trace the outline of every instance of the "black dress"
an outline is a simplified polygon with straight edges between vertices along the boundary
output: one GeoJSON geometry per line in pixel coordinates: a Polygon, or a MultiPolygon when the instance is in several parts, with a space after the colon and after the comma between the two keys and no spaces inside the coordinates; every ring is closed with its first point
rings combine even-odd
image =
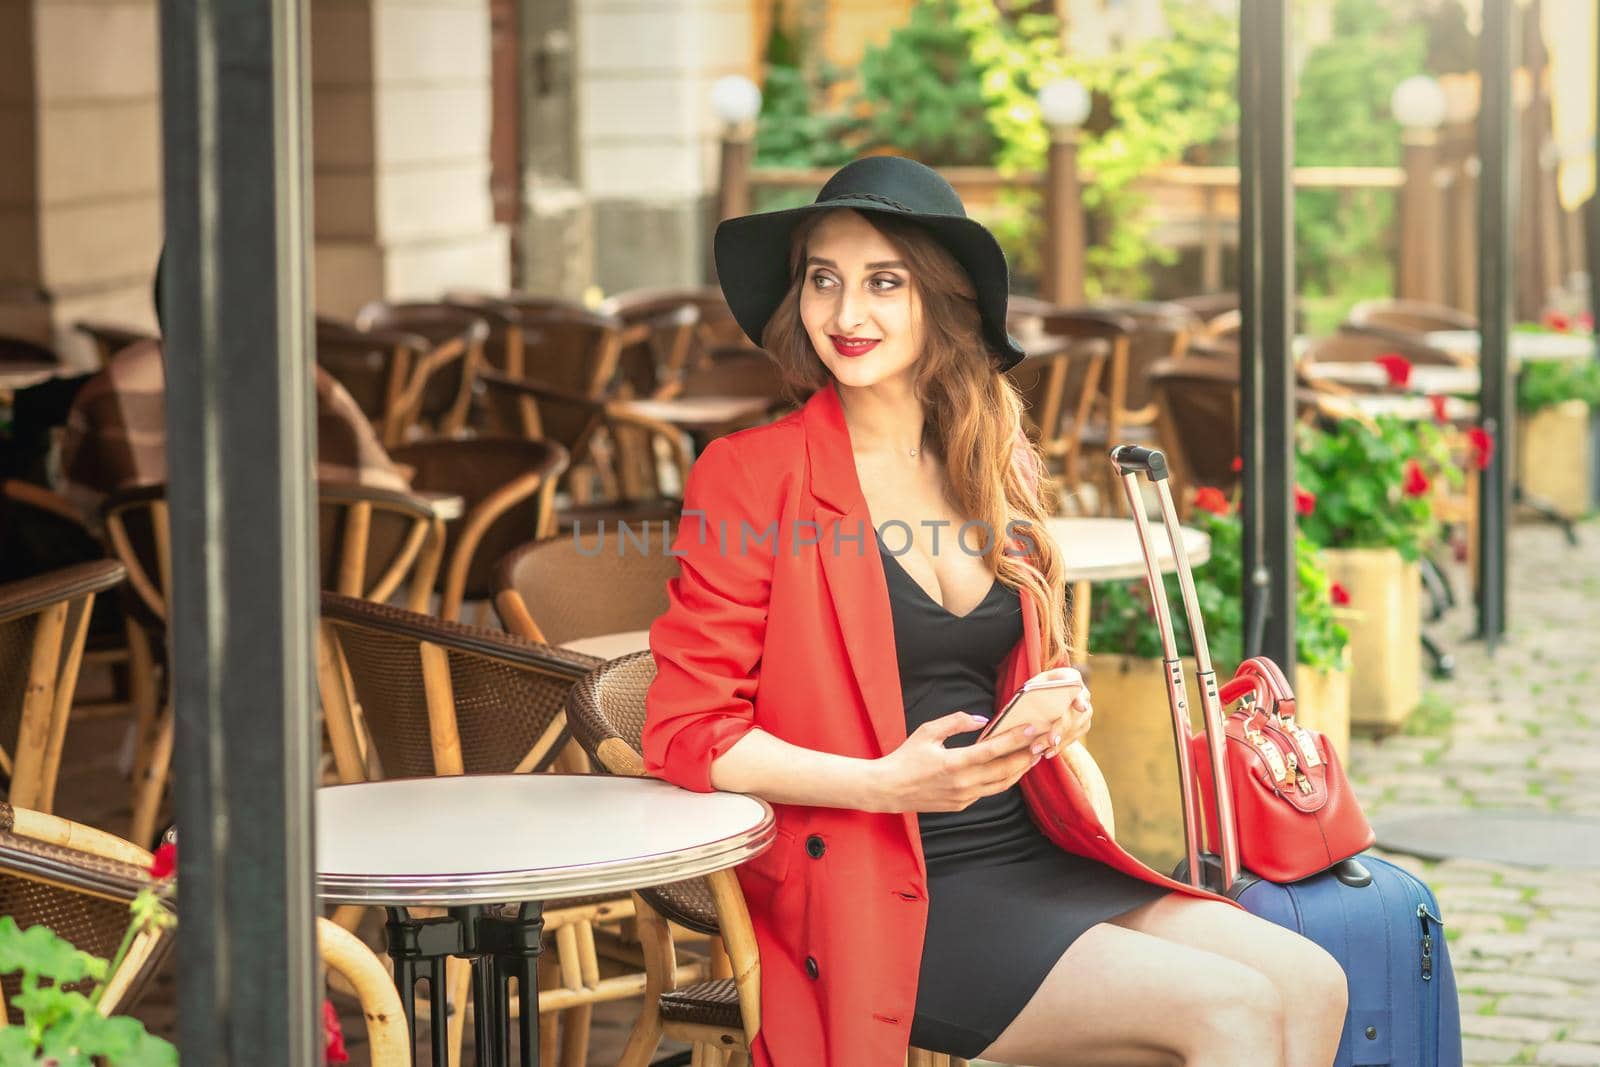
{"type": "MultiPolygon", "coordinates": [[[[910,1042],[921,1048],[973,1059],[991,1044],[1020,1012],[1067,948],[1090,927],[1164,895],[1166,890],[1057,848],[1037,828],[1016,785],[957,812],[920,813],[919,823],[928,872],[929,915],[910,1042]]],[[[1023,634],[1019,593],[996,579],[985,598],[968,614],[957,617],[931,598],[878,540],[890,596],[908,732],[955,711],[990,716],[999,665],[1023,634]]],[[[947,747],[970,746],[977,735],[972,731],[949,740],[947,747]]]]}

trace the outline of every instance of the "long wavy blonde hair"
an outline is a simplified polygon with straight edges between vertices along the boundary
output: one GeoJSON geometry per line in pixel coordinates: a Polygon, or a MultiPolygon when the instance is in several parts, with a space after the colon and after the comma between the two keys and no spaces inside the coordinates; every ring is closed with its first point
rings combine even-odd
{"type": "MultiPolygon", "coordinates": [[[[1067,609],[1067,586],[1061,554],[1043,524],[1056,508],[1058,490],[1047,475],[1043,452],[1023,431],[1021,395],[1009,377],[996,369],[984,343],[973,281],[954,256],[917,224],[875,212],[862,214],[903,255],[920,303],[924,334],[923,352],[914,366],[914,389],[923,407],[928,446],[944,463],[951,500],[966,517],[1001,535],[988,537],[983,558],[1005,586],[1028,590],[1039,611],[1042,663],[1047,668],[1069,662],[1072,645],[1067,609]],[[1028,552],[1006,552],[1004,532],[1014,530],[1028,552]]],[[[816,352],[801,319],[800,304],[809,236],[827,212],[816,212],[795,227],[790,252],[791,286],[762,333],[763,348],[776,360],[790,400],[800,402],[833,379],[816,352]]]]}

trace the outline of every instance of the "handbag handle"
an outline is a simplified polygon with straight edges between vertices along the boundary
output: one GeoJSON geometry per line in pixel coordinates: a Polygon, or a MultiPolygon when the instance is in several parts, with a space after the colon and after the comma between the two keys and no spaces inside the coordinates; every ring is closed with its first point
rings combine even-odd
{"type": "MultiPolygon", "coordinates": [[[[1273,714],[1281,718],[1293,718],[1296,708],[1296,699],[1284,675],[1276,663],[1264,657],[1253,657],[1241,665],[1233,680],[1223,688],[1224,702],[1228,702],[1227,692],[1240,680],[1251,680],[1251,687],[1255,689],[1258,700],[1265,704],[1270,697],[1270,708],[1273,714]]],[[[1234,700],[1240,695],[1242,691],[1234,693],[1234,700]]]]}

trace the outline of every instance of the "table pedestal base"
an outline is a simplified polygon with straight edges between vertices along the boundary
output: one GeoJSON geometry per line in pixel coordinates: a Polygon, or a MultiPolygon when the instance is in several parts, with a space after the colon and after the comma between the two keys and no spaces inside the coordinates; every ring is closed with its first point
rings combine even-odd
{"type": "Polygon", "coordinates": [[[514,916],[493,914],[480,905],[452,907],[444,917],[414,918],[402,907],[387,908],[386,940],[409,1034],[415,1035],[415,986],[419,977],[427,978],[431,1010],[431,1061],[437,1067],[447,1064],[448,1013],[445,960],[455,956],[472,961],[476,1059],[480,1067],[508,1067],[510,1060],[510,982],[515,978],[518,988],[520,1064],[524,1067],[539,1067],[538,970],[543,924],[541,903],[523,903],[514,916]]]}

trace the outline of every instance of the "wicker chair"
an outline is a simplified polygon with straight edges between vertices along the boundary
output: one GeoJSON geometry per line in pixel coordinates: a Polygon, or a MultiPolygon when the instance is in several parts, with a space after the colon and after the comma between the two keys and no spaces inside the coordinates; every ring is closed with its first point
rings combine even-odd
{"type": "Polygon", "coordinates": [[[646,629],[668,607],[667,584],[678,572],[676,557],[666,550],[676,541],[676,523],[654,523],[632,534],[639,542],[624,541],[617,530],[608,531],[607,540],[617,546],[601,552],[585,548],[576,537],[558,537],[523,544],[499,560],[494,570],[494,603],[503,627],[526,640],[560,645],[575,640],[611,633],[646,629]]]}
{"type": "Polygon", "coordinates": [[[1175,499],[1186,517],[1190,501],[1190,491],[1201,486],[1213,486],[1230,494],[1241,477],[1231,466],[1240,452],[1240,380],[1238,364],[1218,359],[1185,359],[1159,362],[1150,369],[1150,381],[1158,413],[1157,424],[1161,446],[1168,457],[1175,499]]]}
{"type": "Polygon", "coordinates": [[[485,398],[497,430],[557,443],[567,450],[569,461],[567,485],[572,503],[557,512],[557,529],[570,530],[575,522],[608,519],[639,521],[675,519],[681,509],[681,500],[666,495],[654,477],[654,464],[639,457],[654,455],[654,441],[662,441],[670,451],[675,466],[685,479],[692,460],[678,428],[620,408],[628,401],[614,402],[531,379],[519,379],[493,372],[482,373],[485,398]],[[569,476],[577,469],[599,472],[604,496],[594,500],[584,481],[569,476]],[[649,447],[631,447],[624,453],[614,448],[619,440],[628,444],[628,430],[650,441],[649,447]]]}
{"type": "Polygon", "coordinates": [[[362,330],[341,321],[318,316],[315,329],[316,362],[343,386],[374,427],[382,443],[390,447],[406,439],[431,379],[455,358],[449,353],[437,354],[426,337],[405,331],[377,329],[362,330]]]}
{"type": "Polygon", "coordinates": [[[1379,356],[1390,353],[1398,353],[1415,365],[1454,366],[1462,365],[1462,361],[1446,351],[1429,346],[1416,340],[1367,332],[1342,332],[1314,341],[1300,357],[1300,364],[1322,362],[1370,362],[1379,356]]]}
{"type": "MultiPolygon", "coordinates": [[[[143,842],[152,841],[170,766],[174,724],[171,706],[146,679],[153,676],[157,644],[164,639],[170,592],[170,545],[166,486],[156,485],[121,491],[108,498],[102,511],[109,542],[127,572],[129,585],[137,596],[139,618],[130,620],[127,628],[137,707],[130,838],[143,842]]],[[[443,523],[427,503],[408,495],[370,487],[338,484],[319,487],[319,560],[323,583],[339,591],[386,601],[411,576],[409,603],[424,606],[434,584],[444,544],[443,523]]]]}
{"type": "Polygon", "coordinates": [[[127,574],[121,564],[111,560],[92,561],[0,586],[0,698],[0,766],[9,778],[8,800],[14,804],[46,813],[52,812],[58,769],[95,595],[120,583],[127,574]]]}
{"type": "Polygon", "coordinates": [[[1075,339],[1050,355],[1031,356],[1009,372],[1023,397],[1026,417],[1052,471],[1056,473],[1063,490],[1070,494],[1076,492],[1083,430],[1088,425],[1112,346],[1100,338],[1075,339]]]}
{"type": "Polygon", "coordinates": [[[553,498],[558,475],[567,467],[567,451],[554,442],[502,437],[483,437],[464,440],[429,440],[402,446],[390,453],[394,461],[414,467],[412,486],[419,490],[449,491],[465,498],[465,519],[445,528],[445,564],[437,582],[440,618],[458,619],[464,599],[483,601],[491,595],[492,569],[496,560],[522,541],[555,533],[553,498]]]}
{"type": "Polygon", "coordinates": [[[479,313],[443,304],[393,304],[377,301],[364,306],[357,314],[356,324],[359,329],[395,331],[422,336],[432,346],[412,376],[392,435],[386,432],[384,445],[398,445],[416,427],[433,436],[457,436],[467,424],[477,374],[482,364],[490,326],[479,313]]]}
{"type": "Polygon", "coordinates": [[[1181,358],[1185,355],[1190,341],[1202,332],[1205,321],[1196,311],[1178,302],[1101,300],[1093,307],[1125,316],[1134,323],[1129,349],[1126,388],[1124,399],[1127,410],[1124,425],[1148,425],[1154,422],[1155,411],[1148,383],[1148,369],[1160,360],[1181,358]]]}
{"type": "MultiPolygon", "coordinates": [[[[136,895],[149,884],[150,854],[130,843],[96,829],[6,803],[0,803],[0,914],[10,915],[22,928],[43,924],[82,951],[107,959],[115,955],[130,923],[129,906],[136,895]]],[[[143,933],[133,944],[118,971],[109,975],[99,1010],[108,1015],[129,1010],[174,942],[170,929],[143,933]]],[[[0,977],[5,1002],[0,1019],[20,1023],[9,1003],[18,990],[16,975],[0,977]]]]}
{"type": "MultiPolygon", "coordinates": [[[[599,662],[591,657],[336,594],[323,593],[319,677],[324,716],[341,782],[434,775],[538,772],[549,768],[567,739],[565,700],[572,683],[599,662]]],[[[639,993],[644,982],[639,974],[601,978],[594,966],[598,943],[617,941],[596,927],[632,916],[631,901],[613,896],[550,902],[544,910],[545,934],[553,940],[565,988],[559,994],[541,997],[542,1013],[563,1011],[561,1063],[581,1067],[585,1059],[592,1004],[639,993]]],[[[463,996],[467,969],[452,961],[448,983],[458,1004],[463,996]]],[[[449,1022],[451,1048],[459,1048],[464,1012],[456,1012],[449,1022]]],[[[343,908],[336,921],[350,921],[351,911],[343,908]]],[[[548,1027],[545,1039],[554,1040],[556,1028],[548,1027]]]]}
{"type": "Polygon", "coordinates": [[[1474,316],[1451,307],[1424,302],[1389,299],[1360,301],[1351,310],[1341,328],[1350,332],[1366,332],[1399,340],[1422,341],[1421,335],[1434,331],[1477,330],[1479,325],[1474,316]]]}
{"type": "Polygon", "coordinates": [[[696,316],[688,353],[678,366],[688,369],[710,366],[732,350],[758,351],[740,327],[718,286],[681,288],[646,288],[619,293],[602,303],[599,310],[630,324],[649,321],[680,308],[692,308],[696,316]]]}
{"type": "MultiPolygon", "coordinates": [[[[130,902],[150,881],[151,855],[134,844],[92,828],[0,802],[0,913],[12,916],[22,928],[43,924],[83,951],[106,959],[114,956],[128,928],[130,902]]],[[[397,992],[382,962],[353,935],[325,919],[317,919],[318,950],[324,964],[356,990],[366,1021],[372,1067],[410,1067],[412,1051],[397,992]]],[[[108,1015],[129,1010],[175,941],[172,927],[139,935],[117,971],[109,976],[99,1010],[108,1015]]],[[[6,1006],[17,991],[15,975],[0,979],[6,1006]]],[[[6,1007],[0,1021],[20,1022],[6,1007]]]]}
{"type": "MultiPolygon", "coordinates": [[[[1092,309],[1052,309],[1039,316],[1040,331],[1049,336],[1102,342],[1109,349],[1103,365],[1097,360],[1081,360],[1069,366],[1063,398],[1085,398],[1089,401],[1086,418],[1077,404],[1070,412],[1064,409],[1071,399],[1063,399],[1062,418],[1072,417],[1071,425],[1059,428],[1054,436],[1073,441],[1069,450],[1075,461],[1082,448],[1138,439],[1137,421],[1145,416],[1131,409],[1127,400],[1131,353],[1138,325],[1133,318],[1116,312],[1092,309]]],[[[1110,464],[1097,463],[1085,478],[1077,469],[1063,466],[1062,473],[1070,486],[1087,480],[1101,487],[1100,510],[1119,507],[1115,502],[1119,496],[1110,464]]]]}
{"type": "MultiPolygon", "coordinates": [[[[695,1063],[722,1061],[708,1058],[731,1050],[733,1067],[747,1065],[749,1044],[760,1029],[760,961],[743,893],[733,871],[721,871],[704,878],[636,891],[634,895],[647,970],[646,1003],[617,1067],[643,1067],[650,1062],[663,1035],[696,1045],[695,1063]],[[732,974],[693,984],[681,984],[675,971],[674,944],[667,922],[723,938],[732,974]]],[[[574,736],[606,773],[631,776],[645,775],[639,744],[645,718],[645,696],[656,670],[652,653],[640,652],[603,664],[572,688],[566,707],[574,736]]],[[[907,1060],[909,1067],[965,1067],[963,1060],[912,1048],[907,1060]]]]}
{"type": "Polygon", "coordinates": [[[1236,292],[1225,291],[1212,293],[1198,294],[1175,298],[1170,303],[1184,307],[1195,315],[1204,323],[1209,323],[1225,313],[1237,310],[1240,306],[1240,295],[1236,292]]]}
{"type": "MultiPolygon", "coordinates": [[[[0,481],[0,581],[16,581],[49,571],[108,557],[108,549],[90,529],[78,509],[62,495],[38,485],[17,479],[0,481]]],[[[83,655],[84,667],[99,666],[111,669],[119,691],[104,703],[75,702],[76,714],[126,713],[139,699],[127,674],[131,666],[125,627],[126,599],[130,594],[124,586],[117,595],[97,598],[92,609],[83,655]]]]}

